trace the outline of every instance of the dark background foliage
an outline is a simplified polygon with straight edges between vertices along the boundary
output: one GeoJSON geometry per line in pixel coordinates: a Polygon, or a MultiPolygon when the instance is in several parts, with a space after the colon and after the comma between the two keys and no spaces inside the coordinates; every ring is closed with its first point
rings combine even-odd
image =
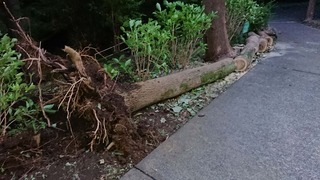
{"type": "MultiPolygon", "coordinates": [[[[79,49],[89,45],[102,49],[104,49],[120,42],[116,38],[121,34],[120,27],[127,19],[140,17],[145,20],[152,16],[152,13],[155,9],[155,5],[158,1],[161,5],[164,0],[120,0],[116,1],[112,0],[66,0],[62,1],[50,0],[20,0],[20,10],[17,14],[27,18],[23,23],[26,31],[29,32],[34,39],[42,42],[42,47],[52,52],[57,53],[61,52],[60,49],[66,44],[79,49]]],[[[8,32],[8,30],[4,24],[4,18],[2,15],[2,23],[0,23],[0,31],[4,33],[8,32]]],[[[201,0],[183,0],[184,2],[201,4],[201,0]]],[[[303,2],[300,0],[280,0],[277,2],[303,2]]],[[[265,3],[270,2],[267,0],[257,0],[261,3],[265,3]]]]}

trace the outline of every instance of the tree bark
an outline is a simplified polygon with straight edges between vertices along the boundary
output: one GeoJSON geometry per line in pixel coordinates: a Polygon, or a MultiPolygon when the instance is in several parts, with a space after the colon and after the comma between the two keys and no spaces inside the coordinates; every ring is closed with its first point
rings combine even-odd
{"type": "Polygon", "coordinates": [[[214,12],[212,11],[217,12],[218,17],[213,20],[211,28],[208,29],[206,33],[206,42],[208,47],[206,53],[205,57],[205,61],[216,61],[223,57],[229,56],[229,57],[233,55],[234,54],[228,39],[225,14],[226,14],[225,0],[203,0],[203,3],[205,7],[205,12],[207,13],[214,12]]]}
{"type": "Polygon", "coordinates": [[[136,83],[132,85],[136,89],[119,93],[124,97],[126,106],[127,105],[129,112],[133,112],[148,106],[167,99],[172,98],[205,84],[211,83],[226,76],[232,72],[236,70],[236,65],[233,59],[227,58],[218,62],[196,68],[185,70],[181,72],[163,77],[136,83]]]}
{"type": "Polygon", "coordinates": [[[309,1],[306,17],[306,21],[311,21],[313,19],[314,15],[315,8],[316,2],[316,0],[309,0],[309,1]]]}

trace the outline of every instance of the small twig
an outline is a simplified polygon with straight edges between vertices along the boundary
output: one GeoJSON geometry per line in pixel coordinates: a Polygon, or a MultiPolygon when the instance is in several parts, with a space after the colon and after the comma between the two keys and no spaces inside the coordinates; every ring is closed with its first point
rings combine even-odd
{"type": "Polygon", "coordinates": [[[123,42],[120,43],[108,48],[98,52],[97,50],[94,56],[95,56],[96,59],[96,55],[100,55],[102,57],[107,58],[103,56],[102,53],[112,49],[117,46],[119,46],[125,43],[123,42]]]}
{"type": "MultiPolygon", "coordinates": [[[[42,61],[40,59],[36,58],[27,58],[22,60],[20,60],[24,62],[29,61],[42,61]]],[[[31,62],[31,64],[32,64],[32,63],[31,62]]],[[[29,65],[29,67],[30,67],[30,66],[29,65]]]]}
{"type": "Polygon", "coordinates": [[[117,76],[115,80],[111,89],[110,88],[111,93],[115,88],[116,84],[118,80],[119,76],[117,76]]]}
{"type": "Polygon", "coordinates": [[[113,142],[111,142],[107,147],[106,149],[109,150],[116,144],[113,142]]]}
{"type": "Polygon", "coordinates": [[[74,136],[73,138],[68,144],[65,148],[64,151],[64,153],[67,153],[67,150],[70,145],[75,141],[76,141],[76,138],[74,136]]]}
{"type": "Polygon", "coordinates": [[[20,180],[27,178],[25,176],[35,167],[33,166],[18,179],[20,180]]]}
{"type": "MultiPolygon", "coordinates": [[[[42,90],[41,86],[42,80],[42,71],[40,61],[37,61],[38,71],[39,77],[38,88],[39,94],[39,98],[40,104],[39,102],[41,109],[42,113],[44,117],[47,121],[48,128],[49,127],[51,127],[51,122],[47,115],[46,114],[44,107],[43,99],[42,94],[42,90]]],[[[39,53],[40,54],[41,54],[40,50],[39,53]]]]}
{"type": "Polygon", "coordinates": [[[51,141],[46,141],[48,142],[44,143],[35,149],[39,149],[50,143],[58,138],[59,135],[57,134],[55,138],[50,140],[51,141]]]}
{"type": "Polygon", "coordinates": [[[32,42],[31,38],[25,33],[23,29],[20,25],[19,23],[19,19],[17,20],[13,15],[7,6],[5,2],[3,2],[3,4],[10,17],[17,27],[18,34],[29,43],[30,47],[31,47],[36,50],[39,48],[35,46],[32,42]]]}

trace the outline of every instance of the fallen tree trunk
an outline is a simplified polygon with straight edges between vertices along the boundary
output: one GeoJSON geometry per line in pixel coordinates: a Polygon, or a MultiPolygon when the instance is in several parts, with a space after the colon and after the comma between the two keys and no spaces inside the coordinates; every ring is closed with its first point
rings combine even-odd
{"type": "Polygon", "coordinates": [[[153,79],[133,84],[134,89],[128,91],[122,92],[118,92],[125,98],[125,103],[128,108],[129,112],[133,112],[141,109],[148,106],[156,103],[179,95],[198,87],[215,81],[224,77],[234,71],[242,71],[246,70],[251,63],[254,57],[257,52],[263,52],[267,50],[269,44],[267,39],[263,37],[251,32],[248,37],[246,41],[246,45],[239,56],[234,59],[228,58],[212,64],[192,69],[187,70],[167,76],[155,79],[153,79]]]}
{"type": "Polygon", "coordinates": [[[167,99],[174,97],[198,87],[215,81],[224,77],[236,70],[237,67],[233,59],[227,58],[215,63],[196,68],[185,70],[184,71],[167,76],[159,78],[136,83],[133,86],[138,87],[128,92],[124,92],[121,94],[124,98],[127,106],[130,112],[133,112],[148,106],[167,99]]]}

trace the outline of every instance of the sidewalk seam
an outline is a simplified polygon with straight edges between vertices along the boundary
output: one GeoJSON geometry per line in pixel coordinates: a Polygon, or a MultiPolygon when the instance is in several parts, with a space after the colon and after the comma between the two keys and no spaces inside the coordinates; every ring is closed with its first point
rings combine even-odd
{"type": "Polygon", "coordinates": [[[313,75],[320,76],[320,73],[318,73],[307,71],[295,69],[291,69],[294,71],[304,73],[313,75]]]}
{"type": "Polygon", "coordinates": [[[309,71],[301,70],[293,68],[289,68],[284,66],[278,66],[266,64],[262,62],[261,61],[261,65],[272,67],[279,68],[279,69],[283,69],[287,70],[292,71],[303,73],[317,76],[320,76],[320,73],[313,72],[309,71]]]}
{"type": "Polygon", "coordinates": [[[157,180],[156,179],[147,173],[135,166],[133,167],[139,171],[153,180],[157,180]]]}

